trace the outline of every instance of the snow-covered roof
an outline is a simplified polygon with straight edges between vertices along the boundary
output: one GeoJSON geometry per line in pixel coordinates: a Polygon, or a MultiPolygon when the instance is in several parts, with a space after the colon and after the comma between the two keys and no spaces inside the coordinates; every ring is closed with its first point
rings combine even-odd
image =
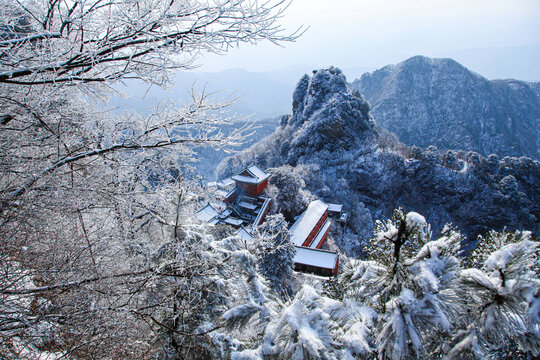
{"type": "Polygon", "coordinates": [[[241,227],[237,232],[237,235],[240,239],[245,241],[254,239],[253,235],[249,232],[242,226],[241,227]]]}
{"type": "Polygon", "coordinates": [[[232,215],[232,210],[230,208],[226,208],[220,215],[221,218],[223,219],[227,218],[231,213],[232,215]]]}
{"type": "Polygon", "coordinates": [[[252,174],[257,178],[260,180],[258,181],[262,181],[268,178],[270,175],[265,172],[256,165],[253,164],[247,168],[247,171],[252,174]]]}
{"type": "Polygon", "coordinates": [[[235,175],[231,177],[233,180],[245,183],[257,184],[261,181],[258,181],[258,179],[253,177],[242,175],[235,175]]]}
{"type": "Polygon", "coordinates": [[[244,201],[242,201],[238,203],[238,207],[239,206],[246,209],[251,210],[255,210],[257,207],[258,206],[244,201]]]}
{"type": "Polygon", "coordinates": [[[306,248],[307,247],[296,246],[296,254],[293,262],[306,265],[315,266],[321,268],[330,269],[334,269],[338,260],[338,253],[323,250],[306,248]]]}
{"type": "Polygon", "coordinates": [[[334,212],[341,213],[343,206],[342,204],[335,204],[329,203],[328,205],[328,209],[330,212],[334,212]]]}
{"type": "Polygon", "coordinates": [[[227,224],[235,226],[239,226],[243,224],[244,222],[243,220],[232,217],[228,217],[223,220],[226,224],[227,224]]]}
{"type": "Polygon", "coordinates": [[[328,231],[331,225],[331,220],[328,219],[324,224],[310,246],[310,248],[317,248],[324,236],[328,231]]]}
{"type": "Polygon", "coordinates": [[[290,228],[291,236],[291,240],[294,244],[298,246],[302,245],[305,240],[309,235],[328,208],[327,204],[320,200],[316,200],[311,202],[308,207],[300,216],[290,228]]]}
{"type": "Polygon", "coordinates": [[[268,174],[261,169],[256,165],[252,164],[238,174],[231,177],[233,180],[246,183],[258,184],[265,180],[269,178],[270,174],[268,174]],[[247,175],[243,175],[243,174],[247,172],[247,175]]]}
{"type": "Polygon", "coordinates": [[[209,221],[219,215],[219,212],[216,210],[208,203],[207,205],[199,210],[195,213],[196,216],[199,220],[208,222],[209,221]]]}
{"type": "Polygon", "coordinates": [[[216,184],[222,187],[226,187],[230,186],[234,184],[234,180],[231,178],[227,178],[220,181],[216,184]]]}

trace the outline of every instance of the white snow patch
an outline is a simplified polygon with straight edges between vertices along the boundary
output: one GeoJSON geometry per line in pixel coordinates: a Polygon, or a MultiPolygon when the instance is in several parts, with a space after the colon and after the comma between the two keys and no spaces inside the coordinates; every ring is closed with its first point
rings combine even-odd
{"type": "Polygon", "coordinates": [[[259,182],[263,181],[269,177],[270,175],[265,172],[257,166],[256,165],[252,165],[248,167],[247,170],[257,178],[259,182]]]}
{"type": "Polygon", "coordinates": [[[485,263],[488,270],[505,269],[510,262],[512,261],[516,254],[524,253],[525,254],[529,254],[537,250],[539,244],[528,240],[524,240],[517,243],[514,243],[503,246],[501,249],[494,252],[489,256],[485,263]]]}
{"type": "Polygon", "coordinates": [[[253,350],[250,349],[241,351],[242,352],[232,352],[231,356],[231,360],[262,360],[263,358],[262,354],[261,353],[261,348],[253,350]]]}
{"type": "Polygon", "coordinates": [[[201,209],[197,211],[195,215],[199,220],[207,222],[219,215],[219,213],[209,204],[206,205],[206,206],[201,209]]]}
{"type": "Polygon", "coordinates": [[[343,208],[343,205],[341,204],[330,204],[332,203],[328,204],[328,210],[331,212],[341,213],[343,208]]]}
{"type": "Polygon", "coordinates": [[[257,184],[259,183],[258,179],[256,178],[251,177],[242,175],[234,175],[232,178],[233,180],[244,183],[257,184]]]}
{"type": "Polygon", "coordinates": [[[409,228],[412,229],[417,227],[420,228],[424,227],[426,224],[426,219],[421,215],[415,212],[408,212],[406,216],[406,221],[409,228]]]}

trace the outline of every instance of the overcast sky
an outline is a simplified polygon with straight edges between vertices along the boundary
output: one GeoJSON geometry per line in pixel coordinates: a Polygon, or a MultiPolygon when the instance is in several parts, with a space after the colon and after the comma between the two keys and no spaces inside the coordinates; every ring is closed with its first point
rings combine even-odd
{"type": "MultiPolygon", "coordinates": [[[[201,71],[217,71],[233,68],[241,68],[251,71],[266,71],[293,65],[303,64],[318,68],[334,65],[342,68],[367,67],[378,67],[391,63],[395,63],[417,54],[435,57],[458,57],[462,54],[474,54],[473,50],[481,48],[531,48],[540,49],[540,0],[293,0],[283,19],[285,27],[292,30],[301,25],[309,26],[307,32],[294,43],[287,43],[283,47],[262,43],[255,46],[243,46],[239,49],[232,49],[227,56],[205,56],[201,61],[201,71]]],[[[531,67],[540,68],[540,51],[529,51],[528,56],[516,54],[515,58],[537,57],[527,60],[531,67]]],[[[509,77],[513,75],[502,72],[492,76],[509,77]]],[[[500,59],[501,66],[506,62],[515,60],[500,59]]],[[[483,60],[478,59],[480,68],[483,60]]],[[[484,69],[473,69],[480,72],[484,69]]]]}

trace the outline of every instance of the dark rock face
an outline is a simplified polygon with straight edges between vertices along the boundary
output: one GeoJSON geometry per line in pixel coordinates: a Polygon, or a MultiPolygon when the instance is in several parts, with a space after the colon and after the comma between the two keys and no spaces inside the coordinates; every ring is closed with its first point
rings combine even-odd
{"type": "Polygon", "coordinates": [[[373,115],[380,126],[396,134],[400,140],[406,144],[424,147],[432,145],[445,149],[473,150],[485,156],[494,153],[500,156],[526,156],[536,159],[540,159],[540,101],[538,84],[512,80],[500,80],[490,81],[470,71],[451,59],[433,59],[417,56],[396,65],[390,65],[371,73],[366,73],[351,85],[361,92],[371,104],[373,115]]]}
{"type": "Polygon", "coordinates": [[[337,68],[317,71],[311,78],[306,76],[301,79],[294,95],[292,115],[282,118],[280,127],[269,137],[223,162],[218,169],[218,175],[227,176],[253,161],[266,168],[288,165],[302,168],[302,175],[308,190],[325,201],[343,203],[346,210],[351,212],[350,234],[340,246],[350,255],[356,255],[361,245],[371,234],[374,220],[391,216],[393,209],[401,206],[406,211],[416,211],[425,215],[436,234],[446,223],[454,223],[473,242],[478,234],[482,234],[492,229],[525,229],[537,234],[540,230],[540,162],[525,158],[506,157],[501,160],[497,155],[484,157],[473,151],[440,151],[432,145],[426,149],[401,147],[406,151],[389,150],[388,146],[383,147],[367,104],[359,94],[348,87],[342,74],[337,68]]]}

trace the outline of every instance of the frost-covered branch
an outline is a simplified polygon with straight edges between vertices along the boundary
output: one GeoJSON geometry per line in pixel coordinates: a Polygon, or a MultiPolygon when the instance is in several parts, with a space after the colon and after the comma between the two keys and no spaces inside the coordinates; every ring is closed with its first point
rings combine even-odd
{"type": "Polygon", "coordinates": [[[13,295],[25,295],[51,291],[65,290],[81,286],[82,285],[105,280],[110,279],[117,278],[138,276],[146,274],[152,271],[152,269],[147,269],[142,271],[134,272],[130,272],[110,275],[104,276],[98,276],[86,279],[71,282],[63,284],[50,285],[33,288],[21,289],[16,289],[12,290],[8,289],[4,289],[0,290],[0,294],[13,295]]]}
{"type": "Polygon", "coordinates": [[[6,200],[12,200],[23,194],[28,189],[37,181],[45,176],[59,168],[82,159],[94,156],[98,156],[117,151],[124,150],[141,150],[156,149],[164,147],[168,147],[179,144],[189,144],[193,145],[200,144],[209,144],[222,142],[222,139],[179,139],[168,141],[164,140],[149,144],[139,144],[127,143],[115,144],[106,148],[93,150],[65,158],[57,162],[26,182],[23,186],[10,193],[6,200]]]}
{"type": "Polygon", "coordinates": [[[279,22],[287,3],[283,1],[222,0],[214,1],[138,0],[122,1],[102,0],[0,1],[0,257],[0,322],[6,320],[6,326],[0,326],[0,353],[4,354],[4,340],[22,339],[27,349],[61,348],[65,356],[81,358],[148,358],[160,353],[197,354],[204,358],[223,358],[225,353],[214,353],[214,343],[222,340],[219,325],[232,288],[239,282],[227,263],[231,256],[214,245],[206,229],[190,227],[193,200],[179,201],[179,192],[194,200],[200,187],[191,181],[190,162],[197,161],[194,149],[205,145],[225,149],[242,143],[251,131],[250,124],[226,131],[222,125],[232,121],[223,111],[235,100],[212,103],[209,93],[192,94],[192,103],[182,107],[170,102],[145,116],[111,110],[106,104],[117,80],[136,79],[163,86],[169,82],[169,70],[193,68],[204,53],[222,53],[241,44],[267,41],[278,43],[294,40],[300,33],[285,33],[279,22]],[[186,338],[197,333],[196,341],[186,338]]]}
{"type": "Polygon", "coordinates": [[[24,43],[25,42],[29,42],[37,40],[48,39],[53,38],[57,38],[61,37],[61,33],[59,32],[54,33],[44,32],[45,33],[37,34],[33,35],[22,38],[17,38],[8,40],[0,41],[0,47],[12,46],[18,44],[24,43]]]}
{"type": "Polygon", "coordinates": [[[251,1],[179,2],[164,0],[140,1],[127,3],[96,0],[80,0],[72,4],[64,1],[49,1],[47,8],[28,1],[2,5],[3,24],[7,24],[5,34],[8,39],[0,42],[0,82],[23,85],[56,84],[67,82],[98,82],[122,78],[134,73],[149,79],[145,74],[152,68],[159,70],[178,68],[190,68],[201,52],[223,53],[230,48],[241,43],[254,43],[265,40],[275,43],[294,40],[301,34],[302,28],[290,34],[283,34],[283,30],[277,23],[288,4],[284,1],[269,1],[261,3],[251,1]],[[39,47],[39,57],[31,55],[36,54],[39,47]]]}

